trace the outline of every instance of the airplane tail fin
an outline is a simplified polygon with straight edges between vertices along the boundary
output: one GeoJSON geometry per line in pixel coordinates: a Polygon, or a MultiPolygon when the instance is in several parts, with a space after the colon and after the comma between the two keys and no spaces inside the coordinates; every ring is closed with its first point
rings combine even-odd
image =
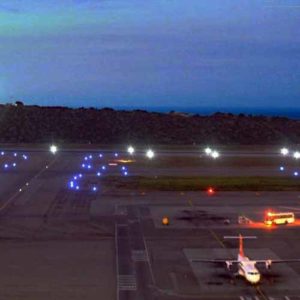
{"type": "Polygon", "coordinates": [[[258,237],[254,236],[242,236],[240,233],[239,236],[224,236],[224,239],[239,239],[239,255],[243,257],[245,256],[244,253],[243,240],[246,239],[255,239],[258,237]]]}

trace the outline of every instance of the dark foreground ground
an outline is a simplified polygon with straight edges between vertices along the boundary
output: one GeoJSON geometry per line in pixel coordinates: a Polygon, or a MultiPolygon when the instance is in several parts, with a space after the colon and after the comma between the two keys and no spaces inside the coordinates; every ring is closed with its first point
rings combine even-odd
{"type": "MultiPolygon", "coordinates": [[[[113,185],[104,185],[101,178],[106,175],[121,176],[139,175],[143,176],[172,175],[179,174],[220,175],[224,174],[247,175],[247,169],[254,176],[262,173],[277,176],[279,165],[283,163],[282,159],[273,154],[272,163],[265,163],[266,153],[253,156],[246,151],[238,153],[241,160],[253,159],[251,166],[238,163],[224,164],[225,161],[198,163],[199,156],[195,155],[196,164],[165,163],[146,162],[142,157],[131,163],[125,154],[106,151],[99,157],[100,151],[83,151],[61,152],[54,156],[42,151],[27,152],[23,149],[15,152],[6,152],[0,159],[1,168],[0,201],[0,254],[1,260],[0,287],[0,299],[56,300],[75,299],[163,299],[190,299],[291,300],[300,298],[300,264],[284,264],[275,266],[269,271],[261,269],[263,277],[259,286],[251,286],[242,279],[233,277],[223,268],[191,261],[198,258],[224,258],[235,257],[238,243],[234,240],[224,240],[223,235],[255,235],[258,239],[245,241],[246,254],[253,258],[300,258],[299,227],[295,225],[267,229],[262,223],[265,210],[271,208],[277,210],[292,211],[300,217],[300,192],[220,192],[210,195],[205,192],[168,192],[118,189],[113,185]],[[253,221],[251,225],[238,225],[237,220],[239,215],[245,215],[253,221]],[[164,215],[170,217],[170,226],[163,226],[160,221],[164,215]],[[225,219],[231,220],[229,225],[224,224],[225,219]],[[26,160],[21,158],[24,154],[28,156],[26,160]],[[5,163],[9,165],[7,169],[3,167],[5,163]]],[[[290,172],[287,177],[298,168],[290,160],[289,164],[290,172]]],[[[180,153],[180,157],[193,157],[193,154],[180,153]]],[[[164,153],[164,157],[172,157],[175,153],[164,153]]]]}

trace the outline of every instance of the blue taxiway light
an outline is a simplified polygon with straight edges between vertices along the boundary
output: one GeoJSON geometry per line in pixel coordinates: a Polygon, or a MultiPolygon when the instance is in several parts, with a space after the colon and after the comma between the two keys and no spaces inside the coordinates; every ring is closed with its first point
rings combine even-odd
{"type": "Polygon", "coordinates": [[[117,157],[118,157],[118,153],[114,153],[114,156],[117,157]]]}
{"type": "Polygon", "coordinates": [[[89,155],[89,158],[92,159],[92,155],[89,155]]]}
{"type": "Polygon", "coordinates": [[[122,170],[126,170],[126,167],[124,166],[122,166],[122,170]]]}
{"type": "Polygon", "coordinates": [[[1,153],[2,157],[5,153],[3,150],[1,153]]]}
{"type": "Polygon", "coordinates": [[[127,176],[128,174],[129,173],[125,171],[124,174],[124,176],[127,176]]]}
{"type": "Polygon", "coordinates": [[[97,191],[97,187],[94,186],[92,189],[92,191],[95,191],[93,192],[97,191]]]}
{"type": "Polygon", "coordinates": [[[8,168],[9,167],[8,164],[4,164],[4,168],[8,168]]]}
{"type": "Polygon", "coordinates": [[[80,177],[78,178],[82,178],[82,174],[77,175],[80,177]]]}
{"type": "Polygon", "coordinates": [[[98,177],[102,175],[101,174],[100,172],[96,172],[98,173],[96,174],[98,177]]]}
{"type": "Polygon", "coordinates": [[[76,190],[79,190],[81,188],[78,186],[76,186],[76,190]]]}
{"type": "Polygon", "coordinates": [[[13,167],[16,167],[16,163],[13,163],[13,167]]]}
{"type": "Polygon", "coordinates": [[[296,170],[294,173],[294,176],[298,176],[299,174],[296,170]]]}
{"type": "Polygon", "coordinates": [[[85,168],[86,165],[84,164],[80,165],[83,167],[81,168],[85,168]]]}
{"type": "Polygon", "coordinates": [[[99,154],[99,157],[102,158],[104,156],[101,154],[99,154]]]}
{"type": "Polygon", "coordinates": [[[84,157],[84,161],[85,159],[87,162],[88,158],[89,157],[84,157]]]}
{"type": "Polygon", "coordinates": [[[106,170],[106,166],[102,166],[102,170],[106,170]]]}
{"type": "Polygon", "coordinates": [[[90,165],[87,166],[89,170],[90,169],[93,167],[90,165]]]}
{"type": "Polygon", "coordinates": [[[77,176],[72,177],[75,179],[73,180],[77,180],[77,176]]]}
{"type": "Polygon", "coordinates": [[[14,157],[18,156],[17,155],[17,153],[14,153],[14,157]]]}
{"type": "Polygon", "coordinates": [[[282,166],[280,166],[280,171],[284,171],[284,167],[282,166]]]}
{"type": "Polygon", "coordinates": [[[74,186],[74,182],[72,181],[70,181],[70,188],[73,188],[74,186]]]}

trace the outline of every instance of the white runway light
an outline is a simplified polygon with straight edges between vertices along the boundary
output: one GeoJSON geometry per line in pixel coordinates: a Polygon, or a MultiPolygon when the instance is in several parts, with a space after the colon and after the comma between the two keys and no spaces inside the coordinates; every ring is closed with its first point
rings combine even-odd
{"type": "Polygon", "coordinates": [[[289,150],[287,148],[283,148],[280,150],[281,154],[285,156],[289,154],[289,150]]]}
{"type": "Polygon", "coordinates": [[[210,155],[212,153],[212,149],[210,147],[206,147],[208,148],[204,148],[206,149],[204,150],[206,154],[206,155],[210,155]]]}
{"type": "Polygon", "coordinates": [[[150,159],[152,159],[154,157],[154,153],[153,150],[149,149],[146,153],[146,156],[150,159]]]}
{"type": "Polygon", "coordinates": [[[300,152],[296,151],[296,153],[295,151],[293,155],[295,159],[299,159],[300,157],[300,152]]]}
{"type": "Polygon", "coordinates": [[[211,154],[212,158],[216,159],[216,157],[217,159],[220,155],[218,151],[213,151],[211,154]]]}
{"type": "Polygon", "coordinates": [[[57,146],[53,145],[51,145],[50,148],[50,152],[54,154],[56,154],[57,150],[58,152],[57,146]]]}
{"type": "Polygon", "coordinates": [[[129,146],[127,150],[127,152],[131,155],[133,155],[135,151],[135,149],[131,146],[129,146]]]}

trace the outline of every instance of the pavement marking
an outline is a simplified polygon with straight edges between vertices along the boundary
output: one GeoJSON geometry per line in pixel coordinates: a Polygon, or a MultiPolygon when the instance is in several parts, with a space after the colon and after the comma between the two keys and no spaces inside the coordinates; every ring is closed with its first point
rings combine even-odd
{"type": "Polygon", "coordinates": [[[136,277],[135,275],[118,275],[118,290],[121,291],[135,291],[137,290],[137,286],[136,277]]]}
{"type": "Polygon", "coordinates": [[[143,237],[143,239],[146,253],[147,253],[148,262],[149,266],[149,269],[151,276],[152,281],[154,286],[156,286],[156,283],[154,273],[152,268],[151,261],[149,257],[149,252],[145,238],[144,234],[143,237]]]}
{"type": "Polygon", "coordinates": [[[225,249],[226,249],[226,247],[224,243],[223,242],[212,229],[209,229],[209,231],[211,234],[220,245],[225,249]]]}
{"type": "MultiPolygon", "coordinates": [[[[116,264],[116,275],[119,276],[119,267],[118,250],[118,243],[117,239],[118,233],[117,235],[118,229],[118,224],[115,224],[115,248],[116,264]]],[[[117,300],[119,300],[119,280],[117,280],[117,300]]]]}
{"type": "MultiPolygon", "coordinates": [[[[10,197],[0,208],[0,212],[6,208],[20,193],[22,190],[22,188],[20,188],[17,192],[10,197]]],[[[27,186],[27,183],[28,183],[29,186],[29,182],[35,179],[43,173],[46,169],[44,166],[39,172],[30,179],[25,185],[27,186]]],[[[52,165],[56,161],[57,157],[57,155],[53,160],[48,166],[48,167],[52,165]]]]}
{"type": "Polygon", "coordinates": [[[264,300],[268,300],[268,297],[264,294],[260,288],[260,286],[256,286],[255,288],[258,293],[264,300]]]}
{"type": "Polygon", "coordinates": [[[146,250],[132,250],[131,256],[133,261],[138,262],[147,262],[148,260],[148,256],[146,250]]]}

